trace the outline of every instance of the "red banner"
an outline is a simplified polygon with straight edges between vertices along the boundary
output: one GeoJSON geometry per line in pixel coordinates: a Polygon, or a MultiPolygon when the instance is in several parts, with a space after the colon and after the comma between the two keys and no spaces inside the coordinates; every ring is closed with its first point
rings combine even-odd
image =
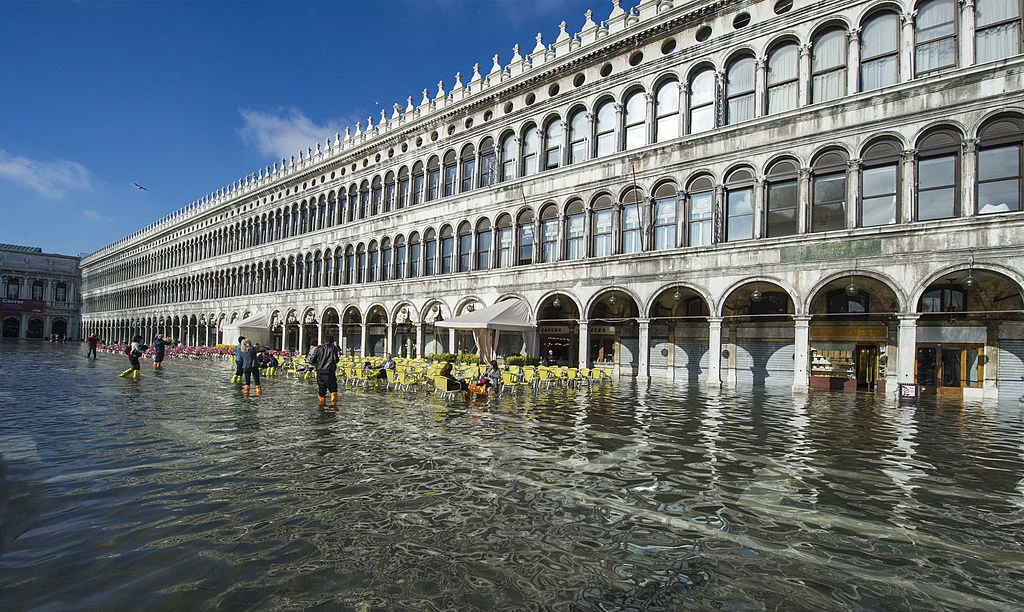
{"type": "Polygon", "coordinates": [[[0,302],[0,310],[11,312],[21,312],[42,313],[44,310],[45,302],[41,300],[15,299],[9,298],[3,298],[0,302]]]}

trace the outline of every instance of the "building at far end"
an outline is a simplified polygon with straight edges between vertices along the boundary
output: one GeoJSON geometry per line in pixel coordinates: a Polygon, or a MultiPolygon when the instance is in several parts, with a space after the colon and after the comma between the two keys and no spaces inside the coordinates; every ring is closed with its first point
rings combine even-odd
{"type": "Polygon", "coordinates": [[[1024,364],[1024,69],[1021,0],[640,0],[630,8],[615,0],[606,19],[588,12],[575,35],[562,23],[555,41],[513,51],[510,61],[473,69],[366,122],[259,170],[82,259],[85,327],[105,337],[161,333],[191,344],[212,344],[251,329],[276,348],[302,351],[326,336],[338,337],[347,353],[416,355],[477,350],[475,336],[450,324],[508,299],[521,302],[528,334],[501,332],[495,353],[552,351],[561,364],[717,388],[767,385],[886,392],[917,383],[923,392],[973,398],[1020,397],[1024,364]]]}
{"type": "Polygon", "coordinates": [[[6,244],[0,244],[0,288],[2,295],[0,302],[0,323],[2,327],[2,338],[42,339],[54,336],[74,340],[81,339],[79,279],[79,257],[44,253],[41,248],[6,244]]]}

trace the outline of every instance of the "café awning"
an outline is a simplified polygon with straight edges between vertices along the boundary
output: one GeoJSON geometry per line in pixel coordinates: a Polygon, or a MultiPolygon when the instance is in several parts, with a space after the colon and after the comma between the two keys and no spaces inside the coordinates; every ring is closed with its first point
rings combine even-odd
{"type": "Polygon", "coordinates": [[[536,328],[536,324],[531,321],[529,307],[519,299],[508,299],[490,306],[467,312],[448,320],[435,321],[435,327],[468,330],[530,331],[536,328]]]}

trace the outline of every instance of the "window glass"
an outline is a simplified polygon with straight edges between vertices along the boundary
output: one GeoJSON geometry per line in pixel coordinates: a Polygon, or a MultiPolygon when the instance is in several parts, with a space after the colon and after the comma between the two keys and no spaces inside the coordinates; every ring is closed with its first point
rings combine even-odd
{"type": "Polygon", "coordinates": [[[1020,210],[1020,145],[984,149],[978,150],[978,213],[985,214],[1020,210]]]}
{"type": "Polygon", "coordinates": [[[498,262],[498,267],[508,267],[512,265],[511,259],[512,249],[513,235],[511,227],[504,227],[499,229],[498,262]]]}
{"type": "Polygon", "coordinates": [[[690,112],[689,133],[698,133],[715,128],[714,106],[715,86],[714,72],[709,69],[701,72],[694,76],[690,85],[690,112]]]}
{"type": "Polygon", "coordinates": [[[401,280],[405,278],[406,258],[406,247],[404,244],[395,247],[395,257],[394,278],[397,280],[401,280]]]}
{"type": "Polygon", "coordinates": [[[784,161],[776,163],[768,172],[766,196],[766,236],[771,237],[783,236],[796,234],[798,230],[798,187],[796,175],[796,166],[793,162],[784,161]]]}
{"type": "Polygon", "coordinates": [[[490,268],[490,254],[492,246],[492,242],[493,234],[489,229],[478,233],[477,242],[477,270],[485,270],[490,268]]]}
{"type": "Polygon", "coordinates": [[[743,188],[741,189],[729,189],[727,196],[727,233],[726,240],[731,241],[749,239],[753,238],[753,188],[743,188]]]}
{"type": "Polygon", "coordinates": [[[660,198],[654,202],[654,208],[655,225],[654,229],[654,250],[661,250],[675,248],[676,199],[672,198],[660,198]]]}
{"type": "Polygon", "coordinates": [[[514,170],[515,166],[515,138],[510,134],[503,139],[501,143],[501,156],[500,181],[506,181],[515,178],[514,170]]]}
{"type": "Polygon", "coordinates": [[[454,161],[450,165],[446,165],[444,169],[444,195],[447,196],[455,195],[458,176],[458,168],[454,161]]]}
{"type": "Polygon", "coordinates": [[[753,58],[746,57],[733,62],[729,67],[727,73],[727,124],[734,124],[753,119],[755,115],[754,101],[755,63],[753,58]]]}
{"type": "Polygon", "coordinates": [[[585,256],[584,243],[585,218],[582,212],[568,216],[567,221],[567,252],[566,257],[570,260],[582,259],[585,256]]]}
{"type": "Polygon", "coordinates": [[[691,194],[689,204],[689,230],[687,234],[689,246],[711,245],[713,237],[712,226],[713,192],[703,192],[691,194]]]}
{"type": "Polygon", "coordinates": [[[860,38],[861,50],[861,91],[868,91],[895,84],[898,80],[899,17],[894,13],[883,13],[870,19],[864,24],[860,38]]]}
{"type": "Polygon", "coordinates": [[[421,272],[421,261],[422,245],[417,241],[410,242],[409,249],[409,277],[412,278],[419,276],[421,272]]]}
{"type": "Polygon", "coordinates": [[[656,142],[663,142],[680,136],[679,113],[679,84],[675,81],[669,81],[660,86],[656,95],[656,142]]]}
{"type": "Polygon", "coordinates": [[[846,224],[845,217],[845,205],[846,177],[845,173],[829,173],[815,176],[813,181],[812,224],[811,231],[816,232],[828,231],[844,228],[846,224]]]}
{"type": "Polygon", "coordinates": [[[569,164],[578,163],[587,159],[586,143],[587,125],[587,120],[586,113],[581,110],[572,115],[570,123],[570,155],[569,164]]]}
{"type": "Polygon", "coordinates": [[[560,164],[560,147],[563,135],[562,123],[560,119],[554,119],[548,123],[545,135],[545,169],[551,169],[558,168],[560,164]]]}
{"type": "Polygon", "coordinates": [[[462,161],[462,177],[461,192],[467,192],[473,189],[473,185],[475,170],[475,158],[470,158],[462,161]]]}
{"type": "Polygon", "coordinates": [[[595,211],[594,216],[594,257],[601,257],[613,255],[612,244],[612,221],[613,217],[610,209],[595,211]]]}
{"type": "Polygon", "coordinates": [[[633,203],[625,206],[622,212],[622,231],[623,253],[638,253],[642,251],[640,225],[640,212],[637,204],[633,203]]]}
{"type": "Polygon", "coordinates": [[[839,29],[835,29],[824,33],[817,37],[812,48],[812,103],[818,103],[838,99],[846,94],[846,31],[839,29]]]}
{"type": "Polygon", "coordinates": [[[469,233],[459,235],[459,271],[469,271],[472,269],[471,265],[473,236],[469,233]]]}
{"type": "Polygon", "coordinates": [[[454,236],[445,236],[441,238],[441,274],[451,274],[454,270],[455,242],[454,236]]]}
{"type": "Polygon", "coordinates": [[[776,113],[796,108],[798,99],[798,49],[796,44],[787,44],[776,48],[769,54],[767,70],[768,90],[768,114],[776,113]]]}
{"type": "Polygon", "coordinates": [[[937,69],[956,65],[956,0],[929,0],[919,6],[915,22],[916,28],[916,69],[918,74],[926,73],[937,69]]]}
{"type": "Polygon", "coordinates": [[[530,126],[523,135],[522,152],[523,157],[522,162],[523,176],[529,176],[537,173],[538,167],[539,132],[535,126],[530,126]]]}
{"type": "Polygon", "coordinates": [[[431,239],[425,241],[425,250],[423,272],[423,276],[433,276],[436,272],[437,250],[437,244],[436,240],[431,239]]]}
{"type": "Polygon", "coordinates": [[[528,223],[520,226],[519,231],[519,258],[518,265],[526,265],[532,263],[533,253],[534,229],[532,223],[528,223]]]}
{"type": "Polygon", "coordinates": [[[558,224],[559,222],[557,218],[545,220],[542,224],[543,256],[543,261],[548,262],[558,261],[558,224]]]}
{"type": "Polygon", "coordinates": [[[626,150],[638,148],[647,145],[646,128],[646,96],[644,92],[638,91],[629,96],[625,105],[625,146],[626,150]]]}
{"type": "Polygon", "coordinates": [[[596,153],[597,157],[608,155],[616,152],[615,139],[615,113],[614,106],[610,101],[601,105],[596,112],[596,134],[597,144],[596,153]]]}
{"type": "Polygon", "coordinates": [[[956,159],[954,155],[944,156],[918,160],[918,203],[917,220],[929,220],[955,217],[956,179],[956,159]]]}
{"type": "Polygon", "coordinates": [[[865,168],[862,172],[862,198],[861,225],[865,227],[895,224],[896,218],[897,165],[893,164],[874,168],[865,168]]]}
{"type": "Polygon", "coordinates": [[[975,5],[976,32],[975,37],[977,64],[1003,59],[1020,53],[1020,0],[976,0],[975,5]]]}

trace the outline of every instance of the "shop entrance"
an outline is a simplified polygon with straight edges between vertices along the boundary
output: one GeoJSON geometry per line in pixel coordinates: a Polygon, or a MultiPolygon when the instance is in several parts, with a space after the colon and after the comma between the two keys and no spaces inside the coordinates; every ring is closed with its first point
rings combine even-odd
{"type": "Polygon", "coordinates": [[[916,363],[917,381],[922,395],[937,395],[945,397],[962,397],[964,388],[978,388],[982,379],[982,365],[983,349],[979,346],[949,345],[918,346],[916,363]]]}
{"type": "Polygon", "coordinates": [[[874,390],[876,386],[877,376],[879,369],[878,359],[879,355],[878,347],[875,345],[856,345],[855,367],[857,387],[863,389],[874,390]]]}

